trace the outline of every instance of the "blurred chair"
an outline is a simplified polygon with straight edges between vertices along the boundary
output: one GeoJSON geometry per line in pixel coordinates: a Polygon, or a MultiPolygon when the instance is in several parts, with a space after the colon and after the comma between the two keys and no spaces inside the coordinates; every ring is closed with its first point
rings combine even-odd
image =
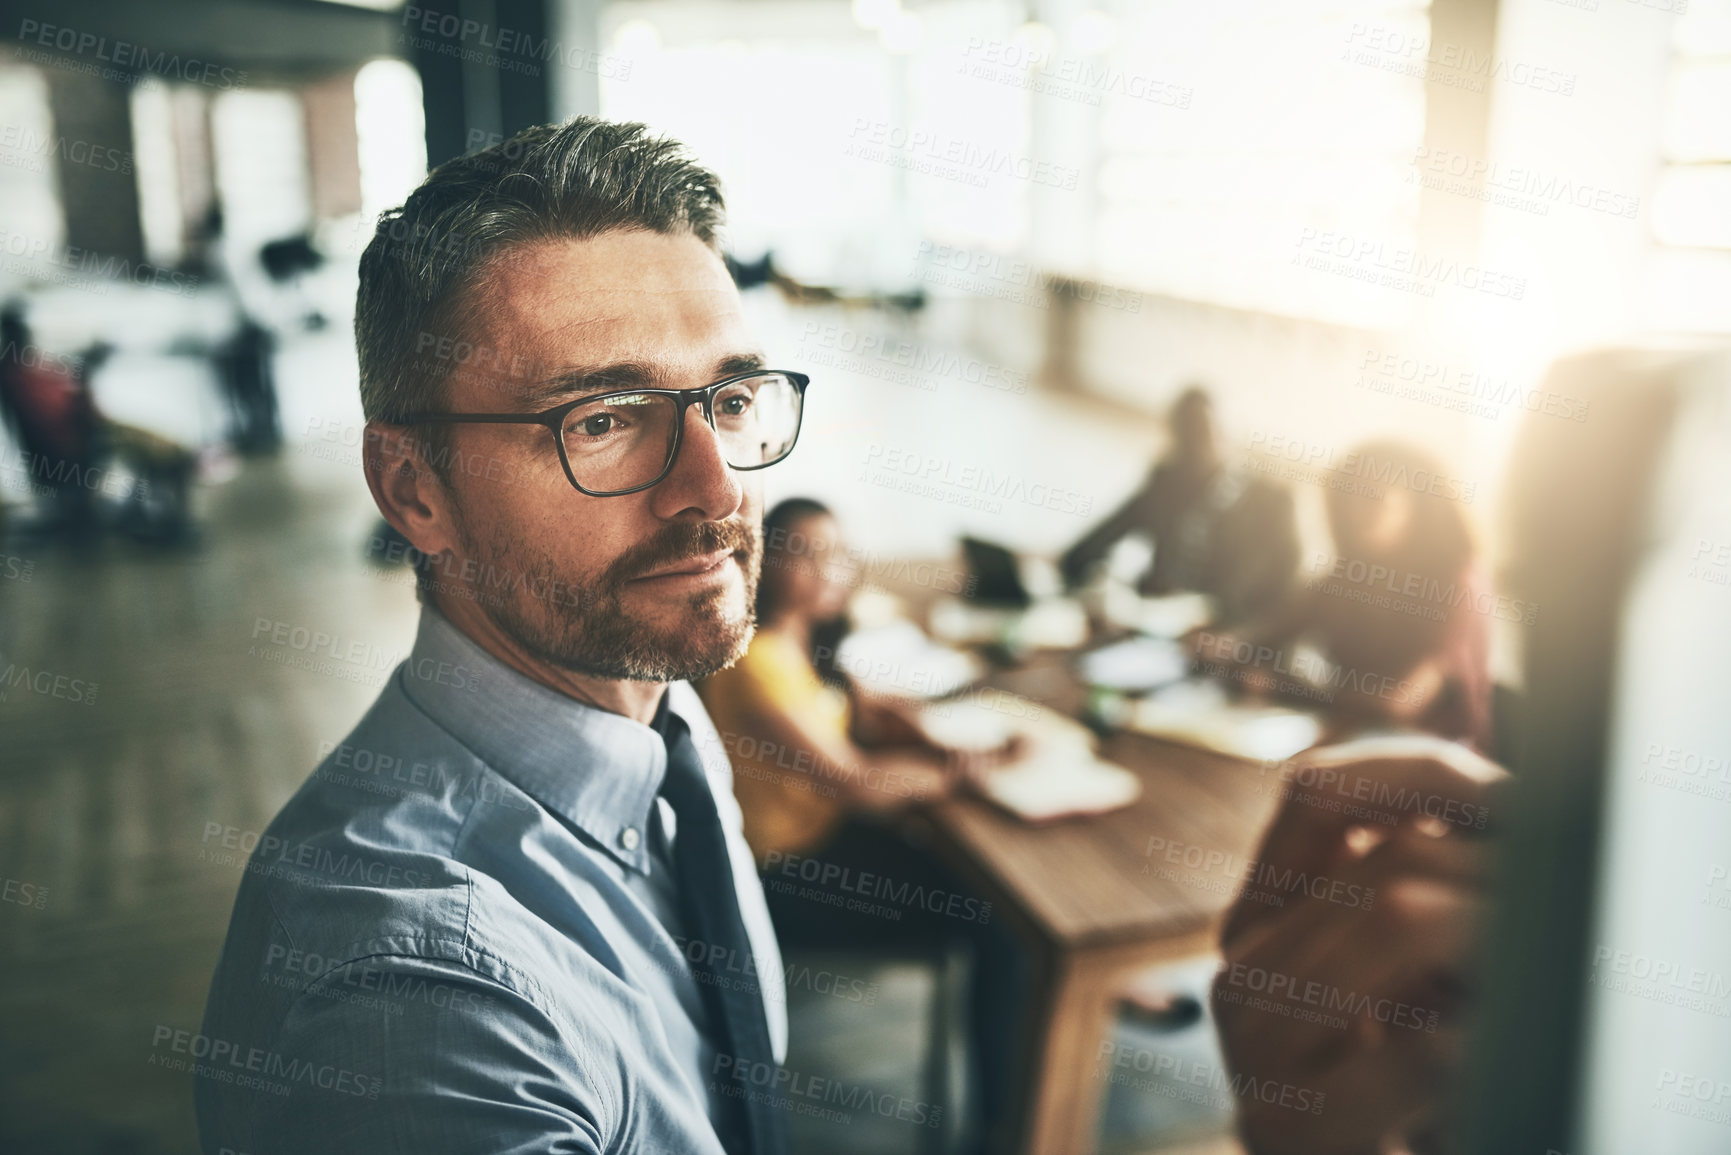
{"type": "Polygon", "coordinates": [[[275,384],[273,355],[277,346],[274,335],[250,316],[243,315],[237,330],[212,352],[213,359],[229,405],[230,413],[230,440],[241,453],[269,452],[279,448],[283,439],[275,384]]]}
{"type": "Polygon", "coordinates": [[[46,520],[32,527],[34,531],[88,537],[108,524],[131,537],[156,544],[181,544],[193,538],[190,497],[196,459],[192,453],[166,438],[137,427],[108,420],[96,406],[88,383],[113,350],[100,342],[79,359],[53,358],[33,349],[23,303],[15,301],[0,310],[0,409],[24,453],[24,476],[42,488],[33,491],[50,505],[46,520]]]}

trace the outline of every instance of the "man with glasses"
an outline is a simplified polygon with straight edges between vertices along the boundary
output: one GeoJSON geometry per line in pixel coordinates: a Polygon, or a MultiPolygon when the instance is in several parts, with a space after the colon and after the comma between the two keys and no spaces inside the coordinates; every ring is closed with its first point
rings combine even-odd
{"type": "Polygon", "coordinates": [[[714,176],[641,127],[581,118],[440,166],[400,209],[384,215],[362,260],[355,326],[367,427],[365,473],[379,511],[417,550],[423,612],[416,644],[370,711],[262,833],[242,884],[201,1030],[184,1049],[201,1066],[196,1105],[205,1152],[782,1152],[788,1110],[782,969],[716,732],[687,683],[731,664],[748,644],[761,554],[759,470],[785,458],[798,438],[806,377],[766,367],[718,251],[724,204],[714,176]]]}

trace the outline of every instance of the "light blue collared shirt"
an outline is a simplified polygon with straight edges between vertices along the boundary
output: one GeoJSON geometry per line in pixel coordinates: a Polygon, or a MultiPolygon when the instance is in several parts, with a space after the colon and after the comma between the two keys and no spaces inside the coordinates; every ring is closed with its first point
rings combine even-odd
{"type": "MultiPolygon", "coordinates": [[[[657,796],[666,768],[666,744],[650,726],[578,703],[505,667],[430,608],[423,611],[415,648],[355,730],[329,754],[263,834],[243,879],[199,1037],[169,1042],[198,1065],[196,1106],[204,1152],[455,1155],[479,1152],[640,1152],[723,1155],[714,1127],[725,1094],[744,1090],[728,1056],[717,1054],[705,1004],[686,958],[701,949],[681,935],[670,845],[678,835],[670,806],[657,796]]],[[[712,723],[689,685],[674,684],[668,704],[690,727],[725,824],[741,908],[754,958],[713,963],[723,979],[760,985],[777,1060],[785,1056],[787,1012],[780,956],[731,788],[731,772],[712,723]]]]}

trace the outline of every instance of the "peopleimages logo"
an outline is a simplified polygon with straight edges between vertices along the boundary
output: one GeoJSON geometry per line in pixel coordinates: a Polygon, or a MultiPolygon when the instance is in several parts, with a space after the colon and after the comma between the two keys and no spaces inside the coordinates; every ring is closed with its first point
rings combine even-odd
{"type": "Polygon", "coordinates": [[[31,882],[6,877],[0,879],[0,902],[7,903],[38,910],[45,909],[48,899],[48,888],[31,882]]]}
{"type": "Polygon", "coordinates": [[[1656,1086],[1661,1098],[1653,1104],[1670,1114],[1677,1114],[1725,1125],[1731,1124],[1731,1082],[1719,1077],[1679,1071],[1672,1068],[1660,1068],[1656,1086]]]}
{"type": "Polygon", "coordinates": [[[817,889],[875,900],[901,907],[915,908],[983,924],[991,917],[991,903],[938,888],[893,879],[887,876],[813,858],[773,851],[767,857],[764,870],[767,875],[814,884],[817,889]]]}
{"type": "Polygon", "coordinates": [[[1331,446],[1258,430],[1249,437],[1250,454],[1291,462],[1317,470],[1319,474],[1358,479],[1384,489],[1406,489],[1468,504],[1472,503],[1476,495],[1477,482],[1420,468],[1414,469],[1399,459],[1358,451],[1343,452],[1331,446]]]}
{"type": "Polygon", "coordinates": [[[1174,867],[1203,874],[1219,873],[1228,891],[1244,886],[1243,897],[1280,907],[1288,896],[1303,895],[1356,909],[1371,909],[1376,889],[1266,861],[1231,854],[1225,851],[1157,836],[1149,836],[1145,844],[1143,874],[1153,874],[1171,881],[1182,881],[1174,867]],[[1167,864],[1164,868],[1156,865],[1156,861],[1167,864]]]}
{"type": "Polygon", "coordinates": [[[1578,78],[1576,74],[1499,55],[1482,54],[1474,48],[1447,41],[1434,42],[1428,32],[1416,33],[1407,29],[1355,22],[1347,38],[1348,47],[1343,58],[1352,63],[1375,67],[1474,92],[1483,92],[1487,79],[1561,96],[1572,96],[1578,78]]]}
{"type": "MultiPolygon", "coordinates": [[[[138,72],[226,89],[244,87],[247,73],[210,62],[161,51],[153,52],[145,46],[67,27],[24,18],[19,25],[18,40],[42,47],[116,66],[102,71],[104,79],[122,79],[129,73],[138,72]]],[[[38,55],[19,48],[17,55],[29,59],[38,55]]]]}
{"type": "Polygon", "coordinates": [[[55,671],[9,662],[0,671],[0,701],[5,701],[10,690],[19,689],[42,696],[89,706],[95,705],[98,683],[55,671]]]}
{"type": "Polygon", "coordinates": [[[800,340],[803,355],[812,363],[856,372],[928,391],[936,390],[940,376],[1005,392],[1022,394],[1028,391],[1028,374],[936,347],[927,346],[889,334],[864,333],[841,326],[808,321],[800,340]]]}
{"type": "Polygon", "coordinates": [[[49,277],[93,291],[106,291],[107,282],[128,281],[140,287],[162,290],[176,296],[190,296],[198,289],[198,278],[183,272],[71,245],[52,244],[48,239],[0,228],[0,256],[10,270],[29,272],[38,277],[49,277]]]}
{"type": "Polygon", "coordinates": [[[1350,771],[1347,767],[1288,761],[1264,761],[1259,768],[1259,774],[1283,795],[1296,790],[1307,792],[1311,801],[1334,803],[1328,807],[1351,815],[1382,822],[1403,814],[1420,815],[1463,828],[1486,829],[1490,807],[1429,792],[1395,786],[1382,779],[1350,771]]]}
{"type": "Polygon", "coordinates": [[[231,1041],[158,1024],[154,1029],[150,1064],[177,1070],[190,1070],[198,1076],[287,1096],[295,1084],[376,1101],[382,1088],[382,1079],[330,1064],[316,1064],[257,1047],[247,1047],[231,1041]]]}
{"type": "Polygon", "coordinates": [[[1271,674],[1293,679],[1280,687],[1287,692],[1306,691],[1324,701],[1333,701],[1332,692],[1346,690],[1408,706],[1419,701],[1424,691],[1411,680],[1333,663],[1314,653],[1299,648],[1289,656],[1286,650],[1252,643],[1232,636],[1201,632],[1197,638],[1198,661],[1192,672],[1211,677],[1229,677],[1239,680],[1258,674],[1271,674]]]}
{"type": "Polygon", "coordinates": [[[1241,1005],[1340,1030],[1350,1026],[1349,1016],[1411,1030],[1434,1034],[1440,1022],[1440,1013],[1388,997],[1376,998],[1328,984],[1241,963],[1233,963],[1218,973],[1214,997],[1219,1001],[1241,1005]]]}
{"type": "Polygon", "coordinates": [[[464,665],[396,652],[358,639],[345,640],[327,631],[290,622],[256,617],[248,656],[356,680],[353,674],[383,673],[402,664],[405,677],[443,685],[473,693],[480,683],[477,674],[464,665]]]}
{"type": "Polygon", "coordinates": [[[10,154],[23,164],[0,155],[0,164],[26,168],[32,171],[44,171],[38,162],[47,157],[57,157],[60,162],[129,175],[134,171],[132,155],[120,149],[59,135],[42,135],[23,125],[9,124],[0,128],[0,153],[10,154]]]}
{"type": "Polygon", "coordinates": [[[1528,280],[1493,269],[1367,237],[1306,227],[1301,230],[1291,264],[1433,297],[1438,284],[1515,301],[1523,300],[1528,280]]]}
{"type": "Polygon", "coordinates": [[[248,872],[272,877],[303,878],[309,875],[322,875],[350,882],[395,888],[427,886],[434,878],[431,872],[406,868],[395,862],[361,857],[308,842],[291,843],[278,836],[207,820],[199,853],[199,860],[217,866],[243,866],[248,872]]]}
{"type": "Polygon", "coordinates": [[[1134,1047],[1109,1039],[1102,1042],[1097,1053],[1094,1078],[1145,1093],[1155,1093],[1230,1111],[1234,1100],[1251,1099],[1269,1106],[1276,1106],[1311,1114],[1321,1114],[1326,1100],[1325,1093],[1269,1079],[1259,1079],[1243,1072],[1233,1073],[1222,1066],[1180,1056],[1134,1047]]]}
{"type": "Polygon", "coordinates": [[[627,58],[605,55],[576,43],[570,44],[504,25],[496,26],[470,18],[408,4],[402,11],[399,43],[505,71],[539,76],[540,69],[536,62],[560,64],[568,70],[592,73],[608,80],[628,81],[633,61],[627,58]]]}
{"type": "Polygon", "coordinates": [[[1470,366],[1453,366],[1446,358],[1386,351],[1372,347],[1365,350],[1355,384],[1373,391],[1404,396],[1475,416],[1495,418],[1516,410],[1577,422],[1587,421],[1589,402],[1545,389],[1521,387],[1505,375],[1498,376],[1470,366]]]}
{"type": "Polygon", "coordinates": [[[1313,576],[1307,579],[1303,588],[1437,622],[1449,620],[1450,612],[1463,607],[1482,616],[1534,626],[1539,606],[1480,588],[1464,581],[1443,582],[1435,577],[1376,562],[1338,557],[1318,552],[1309,567],[1313,576]]]}
{"type": "Polygon", "coordinates": [[[1421,145],[1415,151],[1414,164],[1424,186],[1547,215],[1550,204],[1561,204],[1631,220],[1638,214],[1641,199],[1525,166],[1510,166],[1501,162],[1421,145]]]}
{"type": "Polygon", "coordinates": [[[868,1112],[886,1119],[934,1128],[941,1125],[944,1113],[943,1106],[829,1078],[814,1076],[774,1063],[717,1053],[711,1072],[720,1082],[712,1082],[711,1087],[726,1096],[768,1104],[793,1113],[846,1124],[852,1122],[852,1112],[868,1112]]]}
{"type": "Polygon", "coordinates": [[[964,60],[957,72],[978,79],[989,80],[1038,93],[1098,107],[1104,96],[1113,96],[1180,109],[1189,109],[1194,93],[1192,88],[1121,69],[1085,57],[1059,56],[1030,44],[992,40],[972,35],[962,54],[964,60]]]}
{"type": "Polygon", "coordinates": [[[854,122],[843,154],[878,161],[926,174],[940,176],[984,188],[991,177],[1005,177],[1069,191],[1075,191],[1081,170],[1041,159],[922,128],[913,129],[859,116],[854,122]]]}
{"type": "Polygon", "coordinates": [[[482,1012],[495,1003],[494,995],[462,985],[429,980],[420,975],[400,973],[345,956],[327,956],[274,943],[268,946],[261,980],[275,986],[359,1005],[390,1009],[389,1013],[403,1015],[407,1003],[417,1002],[438,1008],[482,1012]]]}
{"type": "Polygon", "coordinates": [[[1724,972],[1706,969],[1677,959],[1652,956],[1599,944],[1594,949],[1587,977],[1588,984],[1609,991],[1720,1018],[1731,1018],[1731,977],[1724,972]]]}
{"type": "MultiPolygon", "coordinates": [[[[656,965],[668,974],[688,974],[698,983],[750,993],[758,993],[764,989],[765,972],[759,971],[755,954],[726,945],[673,935],[678,954],[672,958],[656,957],[656,965]]],[[[808,990],[817,994],[863,1005],[875,1005],[880,992],[879,984],[823,968],[784,961],[781,977],[783,990],[808,990]]],[[[768,976],[771,988],[775,977],[772,971],[768,976]]]]}
{"type": "Polygon", "coordinates": [[[980,504],[994,512],[1001,512],[1003,502],[1020,502],[1038,508],[1084,516],[1092,510],[1093,496],[1009,473],[1001,473],[976,465],[873,441],[866,449],[860,481],[962,504],[980,504]]]}

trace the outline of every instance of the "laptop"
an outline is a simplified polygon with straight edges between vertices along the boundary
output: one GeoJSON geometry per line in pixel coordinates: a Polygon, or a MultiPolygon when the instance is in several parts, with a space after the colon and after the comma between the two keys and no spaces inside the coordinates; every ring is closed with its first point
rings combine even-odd
{"type": "Polygon", "coordinates": [[[970,536],[962,536],[961,541],[965,564],[975,580],[968,600],[987,605],[1020,608],[1030,606],[1034,599],[1024,583],[1017,555],[1001,545],[970,536]]]}

